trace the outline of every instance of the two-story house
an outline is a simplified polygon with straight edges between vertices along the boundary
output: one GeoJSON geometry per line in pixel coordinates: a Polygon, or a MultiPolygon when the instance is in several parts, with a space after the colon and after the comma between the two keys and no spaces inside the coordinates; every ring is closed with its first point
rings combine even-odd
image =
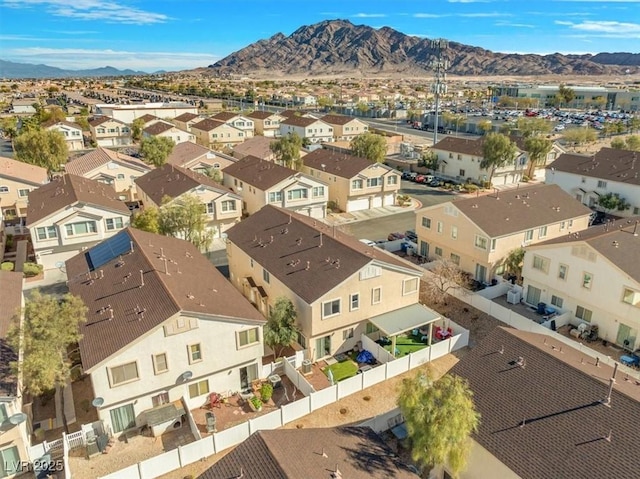
{"type": "Polygon", "coordinates": [[[106,116],[96,117],[89,121],[89,124],[92,140],[97,146],[110,147],[127,146],[132,144],[131,129],[129,125],[123,122],[106,116]]]}
{"type": "Polygon", "coordinates": [[[326,206],[328,198],[328,185],[292,169],[252,156],[248,156],[223,169],[224,185],[241,195],[243,199],[243,212],[253,214],[260,210],[264,205],[270,204],[294,211],[314,218],[323,219],[326,215],[326,206]]]}
{"type": "Polygon", "coordinates": [[[211,119],[224,122],[243,132],[245,139],[253,137],[255,132],[255,125],[253,119],[238,113],[226,111],[222,111],[211,117],[211,119]]]}
{"type": "Polygon", "coordinates": [[[632,217],[603,225],[593,226],[588,229],[531,246],[526,249],[523,269],[524,285],[524,301],[535,306],[541,301],[561,311],[571,311],[574,317],[573,324],[578,325],[581,321],[599,326],[599,337],[632,351],[640,348],[638,333],[640,329],[640,217],[632,217]]]}
{"type": "Polygon", "coordinates": [[[297,311],[298,342],[307,352],[307,357],[314,360],[352,349],[362,335],[372,332],[370,323],[383,316],[393,322],[394,317],[400,322],[409,315],[419,323],[422,306],[418,304],[418,291],[422,273],[419,267],[385,251],[369,246],[315,219],[269,205],[239,223],[228,231],[227,251],[231,283],[266,316],[278,297],[286,297],[291,301],[297,311]]]}
{"type": "Polygon", "coordinates": [[[555,185],[540,184],[523,188],[506,190],[431,206],[416,211],[416,231],[418,238],[418,254],[425,258],[451,261],[463,271],[470,273],[477,281],[488,282],[504,272],[503,261],[511,251],[554,238],[561,237],[587,228],[591,211],[555,185]]]}
{"type": "Polygon", "coordinates": [[[179,129],[189,132],[191,132],[191,126],[196,123],[197,123],[203,119],[202,117],[194,113],[184,113],[176,117],[171,120],[179,129]]]}
{"type": "Polygon", "coordinates": [[[277,113],[266,111],[260,111],[256,110],[248,114],[247,118],[253,120],[255,127],[255,134],[271,138],[279,136],[280,132],[280,122],[285,118],[277,113]]]}
{"type": "Polygon", "coordinates": [[[153,167],[136,158],[105,148],[99,147],[86,154],[73,159],[65,164],[65,170],[68,174],[80,176],[112,186],[116,192],[119,199],[124,201],[137,199],[135,179],[150,171],[153,167]]]}
{"type": "Polygon", "coordinates": [[[276,156],[271,149],[271,145],[276,141],[270,137],[260,136],[256,136],[238,145],[234,146],[232,154],[234,158],[241,159],[247,156],[253,156],[269,161],[276,161],[276,156]]]}
{"type": "Polygon", "coordinates": [[[334,202],[335,206],[343,211],[350,212],[392,205],[396,204],[396,199],[400,186],[400,172],[380,163],[373,163],[367,159],[327,149],[318,149],[304,156],[303,172],[329,185],[329,201],[334,202]]]}
{"type": "Polygon", "coordinates": [[[280,136],[284,136],[295,133],[302,139],[307,139],[310,143],[334,142],[334,134],[333,127],[327,123],[319,119],[311,117],[293,115],[280,121],[280,136]]]}
{"type": "Polygon", "coordinates": [[[245,132],[223,121],[207,118],[191,126],[191,131],[196,137],[197,143],[208,148],[230,148],[242,142],[246,139],[245,132]]]}
{"type": "Polygon", "coordinates": [[[70,292],[82,299],[88,309],[85,322],[80,325],[82,338],[78,344],[84,373],[89,374],[98,409],[98,416],[116,434],[147,424],[147,417],[163,405],[167,430],[180,423],[185,408],[194,409],[207,404],[209,392],[237,391],[249,387],[251,381],[259,377],[263,353],[262,330],[265,320],[190,242],[129,228],[66,262],[70,292]]]}
{"type": "Polygon", "coordinates": [[[174,124],[161,120],[155,122],[143,129],[142,134],[143,138],[154,137],[164,137],[169,138],[176,144],[187,142],[194,142],[195,144],[196,139],[195,135],[186,131],[177,128],[174,124]]]}
{"type": "Polygon", "coordinates": [[[11,364],[18,360],[18,355],[9,345],[7,341],[7,333],[13,322],[15,317],[21,317],[20,311],[24,307],[23,286],[23,273],[0,270],[0,289],[2,298],[0,310],[0,477],[9,479],[16,477],[24,472],[23,464],[30,459],[28,454],[29,436],[27,429],[27,415],[22,412],[22,393],[20,389],[18,379],[12,371],[11,364]]]}
{"type": "Polygon", "coordinates": [[[598,206],[598,198],[609,193],[617,194],[628,202],[630,207],[624,210],[616,210],[609,212],[617,216],[640,215],[640,153],[635,151],[607,148],[601,148],[595,155],[583,155],[571,153],[565,153],[561,155],[552,163],[546,169],[545,181],[559,186],[582,203],[592,208],[603,209],[598,206]]]}
{"type": "MultiPolygon", "coordinates": [[[[489,169],[480,166],[484,156],[483,150],[484,138],[472,139],[449,136],[441,140],[432,147],[438,158],[438,171],[433,171],[441,176],[463,182],[469,179],[475,183],[482,184],[492,176],[489,169]]],[[[509,185],[519,183],[526,172],[526,155],[518,149],[512,162],[495,170],[491,180],[494,185],[509,185]]]]}
{"type": "Polygon", "coordinates": [[[166,162],[170,164],[188,169],[198,173],[205,174],[212,169],[221,171],[226,167],[234,163],[236,159],[223,153],[213,151],[198,144],[190,142],[184,142],[174,146],[173,150],[169,155],[166,162]]]}
{"type": "Polygon", "coordinates": [[[554,162],[561,154],[566,153],[566,150],[556,141],[552,142],[550,151],[547,154],[543,161],[533,165],[530,160],[530,154],[527,150],[526,139],[521,136],[512,134],[508,136],[512,142],[515,143],[519,150],[522,151],[523,155],[520,160],[522,163],[526,164],[525,174],[533,179],[544,181],[547,166],[554,162]],[[532,170],[533,174],[529,175],[532,170]]]}
{"type": "Polygon", "coordinates": [[[118,195],[111,186],[76,175],[66,174],[29,193],[29,203],[27,213],[27,222],[37,262],[47,270],[61,267],[67,259],[102,240],[110,237],[129,225],[130,212],[126,204],[118,199],[118,195]]]}
{"type": "Polygon", "coordinates": [[[171,202],[177,200],[184,195],[191,195],[196,197],[203,203],[203,211],[207,216],[206,228],[213,232],[215,238],[219,238],[229,228],[241,219],[242,197],[217,183],[207,176],[188,169],[170,164],[166,164],[154,170],[135,180],[138,190],[138,195],[145,206],[160,207],[167,201],[171,202]]]}
{"type": "Polygon", "coordinates": [[[333,130],[334,141],[347,141],[349,142],[358,136],[370,130],[367,124],[357,118],[344,115],[329,114],[322,117],[321,120],[331,126],[333,130]]]}
{"type": "Polygon", "coordinates": [[[9,220],[26,217],[29,193],[33,190],[45,184],[49,181],[47,169],[5,157],[0,157],[0,219],[9,220]]]}
{"type": "Polygon", "coordinates": [[[77,124],[66,121],[57,121],[53,122],[48,122],[42,126],[47,130],[60,132],[64,137],[69,152],[80,151],[85,149],[82,128],[77,124]]]}

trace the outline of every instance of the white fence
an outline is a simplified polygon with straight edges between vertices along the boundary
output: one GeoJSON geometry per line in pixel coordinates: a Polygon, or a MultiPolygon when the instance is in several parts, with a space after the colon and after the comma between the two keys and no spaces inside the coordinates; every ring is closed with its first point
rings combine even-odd
{"type": "MultiPolygon", "coordinates": [[[[316,390],[313,387],[299,371],[298,369],[297,369],[287,361],[284,364],[284,372],[291,381],[296,389],[302,393],[303,395],[308,396],[316,390]]],[[[292,392],[295,394],[295,391],[292,392]]]]}
{"type": "MultiPolygon", "coordinates": [[[[492,301],[470,292],[461,288],[449,290],[451,294],[469,305],[494,317],[500,321],[516,329],[547,335],[552,337],[556,340],[593,358],[599,358],[601,362],[612,366],[618,362],[608,356],[603,357],[603,354],[596,351],[563,335],[551,330],[549,325],[551,320],[541,324],[527,318],[512,310],[492,301]]],[[[567,312],[553,318],[557,327],[568,324],[572,316],[570,312],[567,312]]],[[[622,364],[618,363],[619,370],[632,377],[640,379],[640,373],[637,371],[622,364]]]]}
{"type": "MultiPolygon", "coordinates": [[[[363,373],[339,382],[335,385],[312,393],[308,396],[283,406],[278,410],[225,430],[218,432],[189,444],[170,451],[108,475],[99,479],[152,479],[217,453],[241,443],[258,430],[279,428],[325,406],[333,403],[344,397],[361,391],[375,384],[406,372],[430,360],[434,360],[467,345],[469,332],[456,325],[452,324],[459,333],[452,337],[419,351],[379,365],[363,373]]],[[[363,346],[367,338],[363,335],[363,346]]],[[[379,422],[384,420],[378,418],[373,418],[379,422]]]]}

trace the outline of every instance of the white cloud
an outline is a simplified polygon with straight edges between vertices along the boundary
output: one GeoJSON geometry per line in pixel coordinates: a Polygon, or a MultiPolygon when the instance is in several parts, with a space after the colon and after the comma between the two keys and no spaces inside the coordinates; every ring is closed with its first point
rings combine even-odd
{"type": "Polygon", "coordinates": [[[521,28],[534,28],[535,26],[531,24],[516,23],[504,22],[498,22],[494,23],[494,26],[500,27],[521,28]]]}
{"type": "Polygon", "coordinates": [[[85,0],[2,0],[2,5],[11,8],[45,8],[51,15],[92,21],[102,20],[108,23],[141,24],[148,24],[163,23],[170,19],[166,15],[147,11],[120,4],[115,1],[85,0]]]}
{"type": "Polygon", "coordinates": [[[103,67],[108,65],[121,69],[129,69],[146,71],[169,70],[180,70],[206,66],[216,62],[220,57],[215,55],[200,53],[170,52],[141,52],[110,50],[64,48],[60,49],[40,47],[7,49],[3,53],[4,58],[11,61],[29,63],[43,63],[48,65],[66,69],[86,69],[103,67]]]}
{"type": "Polygon", "coordinates": [[[640,3],[640,0],[557,0],[561,2],[574,3],[640,3]]]}
{"type": "Polygon", "coordinates": [[[351,16],[354,18],[383,18],[387,16],[386,14],[370,13],[358,13],[351,16]]]}
{"type": "Polygon", "coordinates": [[[415,18],[441,18],[445,16],[446,15],[441,14],[423,13],[416,13],[412,15],[415,18]]]}
{"type": "Polygon", "coordinates": [[[473,13],[459,14],[459,16],[469,18],[486,18],[505,17],[509,17],[513,14],[494,12],[487,12],[485,13],[473,13]]]}
{"type": "Polygon", "coordinates": [[[576,23],[565,21],[555,21],[554,23],[558,25],[567,26],[572,30],[578,31],[587,34],[591,34],[592,37],[613,38],[640,38],[640,24],[636,23],[632,23],[612,21],[584,21],[580,23],[576,23]]]}

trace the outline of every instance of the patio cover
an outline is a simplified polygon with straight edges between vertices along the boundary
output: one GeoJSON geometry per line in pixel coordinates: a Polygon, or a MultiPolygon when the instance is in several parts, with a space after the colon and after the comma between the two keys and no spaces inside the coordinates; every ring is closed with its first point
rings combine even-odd
{"type": "Polygon", "coordinates": [[[441,319],[441,315],[433,310],[421,304],[415,304],[374,317],[368,320],[389,337],[395,336],[402,333],[436,321],[441,319]]]}

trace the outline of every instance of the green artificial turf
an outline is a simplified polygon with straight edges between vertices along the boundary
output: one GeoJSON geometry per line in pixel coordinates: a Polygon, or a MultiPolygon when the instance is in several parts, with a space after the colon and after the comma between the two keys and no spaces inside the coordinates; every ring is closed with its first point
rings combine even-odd
{"type": "Polygon", "coordinates": [[[323,373],[328,376],[329,369],[333,375],[334,382],[338,382],[347,378],[355,376],[357,374],[358,368],[357,364],[350,360],[339,362],[331,365],[324,368],[323,373]]]}
{"type": "MultiPolygon", "coordinates": [[[[396,356],[403,356],[409,354],[427,347],[427,343],[421,340],[421,336],[406,335],[401,335],[396,337],[396,348],[399,352],[396,356]]],[[[391,352],[391,345],[383,346],[386,350],[391,352]]]]}

